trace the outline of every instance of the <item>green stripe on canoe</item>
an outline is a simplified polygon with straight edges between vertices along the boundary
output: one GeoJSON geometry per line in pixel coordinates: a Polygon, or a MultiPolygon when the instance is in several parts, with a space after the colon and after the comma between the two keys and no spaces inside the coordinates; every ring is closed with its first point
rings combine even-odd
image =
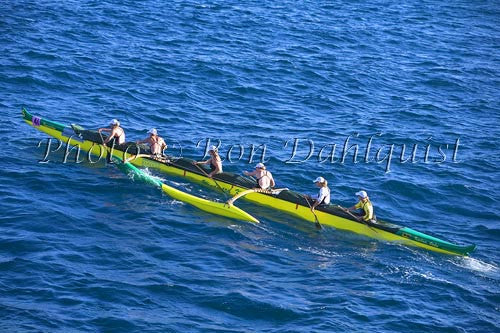
{"type": "Polygon", "coordinates": [[[396,234],[409,239],[432,246],[452,252],[463,255],[467,255],[475,250],[476,246],[477,245],[460,246],[426,234],[417,231],[406,227],[402,227],[396,234]]]}

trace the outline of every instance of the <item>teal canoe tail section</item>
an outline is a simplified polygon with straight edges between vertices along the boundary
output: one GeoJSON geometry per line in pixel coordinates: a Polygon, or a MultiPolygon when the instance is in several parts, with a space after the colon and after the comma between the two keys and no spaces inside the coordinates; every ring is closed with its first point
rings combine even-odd
{"type": "Polygon", "coordinates": [[[138,180],[153,186],[160,188],[162,187],[162,182],[154,177],[149,175],[142,171],[137,168],[130,163],[123,163],[122,160],[114,156],[112,159],[118,169],[127,174],[132,176],[134,180],[138,180]]]}
{"type": "Polygon", "coordinates": [[[396,234],[409,239],[438,248],[459,254],[464,255],[468,255],[475,250],[476,246],[474,244],[466,246],[462,246],[454,244],[432,236],[422,233],[407,227],[402,227],[396,234]]]}
{"type": "Polygon", "coordinates": [[[22,110],[23,119],[28,120],[26,121],[31,121],[34,126],[37,126],[44,125],[62,132],[66,127],[66,126],[57,122],[48,120],[42,119],[38,117],[34,116],[30,113],[24,108],[22,110]]]}

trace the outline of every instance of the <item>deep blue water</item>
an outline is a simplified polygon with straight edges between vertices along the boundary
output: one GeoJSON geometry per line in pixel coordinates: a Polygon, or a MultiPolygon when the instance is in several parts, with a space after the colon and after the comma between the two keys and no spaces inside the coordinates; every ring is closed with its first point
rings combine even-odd
{"type": "MultiPolygon", "coordinates": [[[[497,1],[340,2],[188,1],[15,1],[0,1],[0,108],[4,125],[0,129],[0,214],[0,330],[4,332],[388,332],[499,332],[499,220],[500,56],[500,7],[497,1]],[[313,193],[312,179],[321,174],[330,181],[334,201],[348,206],[355,201],[354,192],[362,188],[369,192],[379,217],[460,243],[476,243],[479,249],[469,258],[452,257],[377,241],[333,229],[317,232],[315,225],[241,201],[240,206],[263,221],[258,226],[210,215],[161,195],[156,189],[132,182],[113,167],[100,163],[62,163],[60,153],[50,155],[51,163],[37,163],[44,153],[36,144],[48,137],[21,122],[21,107],[46,118],[91,128],[103,127],[111,118],[119,118],[130,140],[143,138],[147,129],[156,126],[176,153],[201,160],[206,139],[220,140],[222,154],[232,151],[225,170],[239,172],[253,168],[248,162],[251,145],[266,145],[266,162],[280,186],[313,193]],[[314,142],[314,154],[304,163],[288,163],[294,138],[300,139],[294,162],[306,159],[308,140],[314,142]],[[357,163],[353,163],[354,146],[341,164],[342,149],[347,138],[359,147],[357,163]],[[406,158],[416,143],[415,162],[400,163],[401,145],[406,144],[406,158]],[[337,144],[333,161],[317,162],[320,148],[325,159],[333,144],[337,144]],[[389,173],[385,157],[391,144],[395,145],[389,173]],[[365,160],[367,141],[373,136],[371,152],[365,160]]],[[[204,190],[183,181],[160,176],[183,189],[213,199],[224,200],[220,193],[204,190]]]]}

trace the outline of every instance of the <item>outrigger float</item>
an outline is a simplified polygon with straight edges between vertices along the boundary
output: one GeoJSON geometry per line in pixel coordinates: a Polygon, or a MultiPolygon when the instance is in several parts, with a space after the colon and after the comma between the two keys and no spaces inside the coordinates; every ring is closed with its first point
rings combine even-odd
{"type": "Polygon", "coordinates": [[[118,168],[126,174],[130,175],[134,180],[137,179],[144,182],[159,188],[166,194],[172,198],[189,204],[209,213],[249,222],[260,223],[257,219],[234,205],[230,205],[226,203],[216,202],[204,199],[179,190],[164,183],[152,176],[137,168],[128,162],[124,162],[120,159],[116,157],[112,157],[113,161],[118,168]]]}
{"type": "MultiPolygon", "coordinates": [[[[379,220],[375,222],[360,222],[343,207],[336,205],[330,205],[317,207],[314,215],[310,209],[310,204],[305,196],[299,193],[286,189],[268,192],[258,191],[249,191],[257,186],[256,181],[250,178],[227,172],[216,175],[212,178],[207,177],[207,170],[192,164],[193,160],[185,158],[174,159],[168,156],[164,160],[159,160],[148,157],[139,157],[130,159],[130,163],[138,167],[146,167],[155,169],[167,174],[183,178],[210,187],[222,190],[228,194],[234,196],[246,191],[244,199],[256,204],[284,212],[316,224],[320,221],[322,226],[331,227],[342,230],[346,230],[372,238],[384,241],[396,242],[404,245],[421,248],[445,254],[466,256],[475,250],[476,245],[458,245],[417,231],[410,228],[379,220]]],[[[25,122],[39,130],[72,146],[79,146],[81,150],[89,152],[95,155],[101,155],[102,137],[97,131],[87,130],[74,124],[68,126],[30,114],[27,110],[23,108],[22,113],[25,122]]],[[[116,145],[109,151],[113,157],[126,160],[140,153],[148,153],[149,147],[129,142],[122,145],[116,145]]],[[[230,208],[236,208],[232,204],[230,208]]]]}

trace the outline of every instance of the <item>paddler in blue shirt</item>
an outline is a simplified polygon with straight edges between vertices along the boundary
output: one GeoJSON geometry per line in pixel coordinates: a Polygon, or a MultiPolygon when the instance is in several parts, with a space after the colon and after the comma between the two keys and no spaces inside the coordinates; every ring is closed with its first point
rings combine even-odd
{"type": "Polygon", "coordinates": [[[312,182],[316,184],[316,186],[320,188],[318,195],[309,197],[315,200],[315,201],[311,207],[311,211],[314,211],[315,208],[320,205],[324,204],[326,205],[330,203],[330,190],[328,186],[328,182],[322,177],[318,177],[312,182]]]}
{"type": "Polygon", "coordinates": [[[255,170],[251,172],[245,171],[243,173],[248,176],[254,176],[257,180],[257,182],[260,188],[264,190],[268,190],[275,186],[275,182],[271,173],[271,172],[267,171],[265,165],[262,163],[258,163],[255,168],[255,170]]]}
{"type": "Polygon", "coordinates": [[[358,196],[359,202],[355,205],[347,209],[350,211],[353,211],[358,210],[358,214],[359,216],[358,220],[361,221],[365,221],[365,222],[374,220],[374,217],[373,206],[368,196],[366,191],[362,190],[355,193],[358,196]]]}

